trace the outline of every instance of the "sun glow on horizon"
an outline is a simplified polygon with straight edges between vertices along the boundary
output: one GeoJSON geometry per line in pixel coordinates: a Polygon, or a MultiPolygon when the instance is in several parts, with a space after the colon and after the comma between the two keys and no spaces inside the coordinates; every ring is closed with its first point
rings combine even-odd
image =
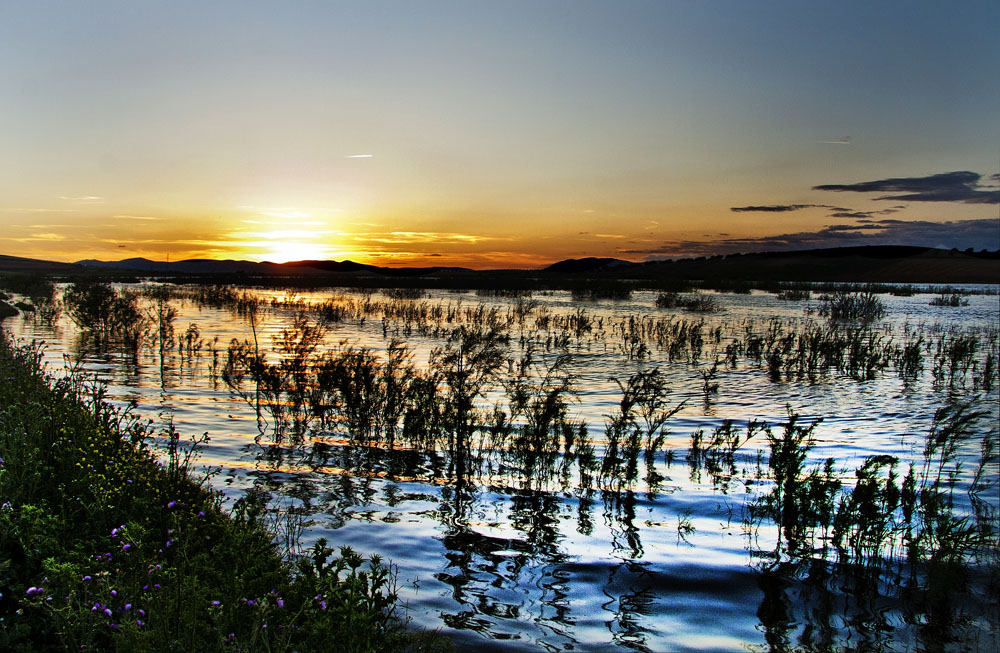
{"type": "Polygon", "coordinates": [[[311,260],[322,260],[330,258],[331,252],[327,245],[323,243],[298,240],[276,240],[272,242],[253,243],[265,249],[265,253],[258,256],[263,260],[279,263],[284,263],[292,261],[311,260]]]}

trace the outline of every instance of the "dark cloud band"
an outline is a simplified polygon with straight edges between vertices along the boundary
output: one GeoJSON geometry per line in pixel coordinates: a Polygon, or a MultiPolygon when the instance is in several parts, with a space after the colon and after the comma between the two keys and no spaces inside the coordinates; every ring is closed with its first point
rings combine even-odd
{"type": "Polygon", "coordinates": [[[837,208],[825,205],[813,204],[789,204],[787,205],[770,205],[731,207],[731,211],[736,212],[785,212],[796,211],[808,208],[837,208]]]}
{"type": "Polygon", "coordinates": [[[815,232],[802,232],[755,238],[731,238],[715,241],[684,241],[647,249],[622,250],[621,254],[644,255],[654,258],[775,251],[786,251],[817,248],[869,245],[906,245],[952,249],[1000,249],[1000,219],[980,219],[939,222],[890,219],[871,220],[867,219],[856,225],[844,224],[829,225],[815,232]]]}
{"type": "Polygon", "coordinates": [[[850,184],[829,184],[814,186],[814,190],[841,192],[893,193],[874,198],[878,200],[892,200],[922,202],[957,202],[975,204],[987,204],[1000,203],[1000,191],[980,186],[981,174],[969,171],[956,171],[920,177],[893,178],[850,184]]]}

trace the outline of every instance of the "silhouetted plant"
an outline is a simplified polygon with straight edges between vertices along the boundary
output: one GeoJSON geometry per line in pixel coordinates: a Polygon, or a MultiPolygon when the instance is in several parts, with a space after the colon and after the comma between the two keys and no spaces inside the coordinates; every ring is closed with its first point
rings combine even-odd
{"type": "Polygon", "coordinates": [[[834,321],[846,321],[869,322],[881,319],[886,313],[886,308],[884,304],[873,291],[867,290],[863,292],[849,292],[839,291],[829,296],[824,297],[820,310],[820,315],[827,317],[834,321]]]}

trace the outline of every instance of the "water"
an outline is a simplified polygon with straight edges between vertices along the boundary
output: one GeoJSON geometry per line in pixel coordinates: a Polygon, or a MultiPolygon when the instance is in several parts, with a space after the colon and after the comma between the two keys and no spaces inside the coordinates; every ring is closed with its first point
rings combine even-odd
{"type": "MultiPolygon", "coordinates": [[[[816,313],[819,301],[788,302],[763,293],[713,296],[723,310],[705,316],[655,308],[653,293],[638,292],[627,302],[577,303],[566,293],[535,294],[523,325],[510,325],[510,350],[515,357],[532,341],[537,359],[550,364],[561,351],[570,354],[569,371],[575,389],[569,417],[584,422],[601,461],[605,422],[621,400],[620,382],[639,371],[660,370],[670,389],[668,405],[685,404],[667,423],[665,450],[675,452],[671,462],[661,453],[653,464],[661,479],[650,481],[643,466],[635,482],[612,487],[586,482],[575,468],[529,476],[510,468],[502,454],[480,453],[483,462],[457,482],[443,456],[349,446],[343,431],[309,431],[300,439],[281,436],[219,377],[230,339],[252,339],[247,320],[231,311],[175,297],[177,339],[193,324],[197,329],[197,352],[145,346],[135,355],[95,350],[64,314],[49,324],[39,319],[9,319],[4,325],[21,339],[45,341],[45,358],[54,373],[76,363],[105,381],[112,401],[136,401],[138,412],[163,430],[169,420],[181,434],[209,436],[197,453],[201,469],[217,469],[211,484],[233,500],[253,486],[269,491],[277,504],[305,518],[304,547],[321,538],[369,555],[379,553],[397,566],[400,603],[414,626],[438,630],[455,639],[460,650],[720,650],[886,644],[903,649],[921,645],[920,608],[883,592],[877,608],[861,605],[827,566],[761,558],[758,550],[774,549],[778,529],[764,521],[754,532],[743,521],[742,505],[765,489],[754,486],[753,470],[767,442],[760,435],[738,451],[735,464],[748,475],[718,480],[685,462],[693,431],[710,432],[729,418],[742,427],[752,418],[779,425],[793,410],[807,423],[822,416],[809,462],[834,457],[846,483],[869,455],[889,454],[918,463],[935,410],[951,396],[981,395],[990,422],[997,422],[997,383],[986,392],[981,376],[988,352],[996,356],[999,306],[995,287],[990,294],[969,296],[969,307],[930,307],[931,296],[883,297],[889,312],[875,331],[898,345],[922,336],[929,343],[922,374],[906,380],[889,367],[862,381],[833,369],[810,375],[770,374],[766,366],[739,355],[735,367],[725,364],[726,347],[749,331],[764,332],[775,323],[787,331],[826,324],[816,313]],[[705,342],[696,359],[689,349],[674,357],[647,338],[648,354],[632,357],[623,332],[631,318],[700,323],[705,342]],[[980,341],[975,367],[948,378],[931,370],[934,342],[970,333],[980,341]],[[565,318],[582,309],[592,327],[578,336],[556,328],[538,328],[538,317],[565,318]],[[717,392],[705,392],[705,377],[718,357],[717,392]]],[[[321,348],[370,347],[383,356],[390,338],[403,339],[419,368],[462,320],[461,311],[482,305],[506,316],[519,300],[433,292],[423,299],[396,301],[394,305],[442,306],[441,315],[420,323],[376,311],[331,325],[321,348]]],[[[386,298],[328,291],[252,291],[263,300],[278,302],[264,310],[256,339],[275,361],[273,338],[292,325],[296,310],[339,296],[345,302],[387,302],[386,298]]],[[[996,642],[996,622],[971,628],[979,642],[996,642]]],[[[501,383],[491,383],[480,406],[506,401],[501,383]]],[[[963,452],[974,463],[976,451],[963,452]]]]}

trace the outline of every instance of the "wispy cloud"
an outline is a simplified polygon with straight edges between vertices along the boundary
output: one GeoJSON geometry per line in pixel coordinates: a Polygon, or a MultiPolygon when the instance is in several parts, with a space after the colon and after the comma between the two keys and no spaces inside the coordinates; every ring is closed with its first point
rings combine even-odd
{"type": "Polygon", "coordinates": [[[86,195],[88,196],[59,196],[59,199],[63,200],[81,202],[96,203],[103,202],[105,198],[98,196],[86,195]]]}
{"type": "Polygon", "coordinates": [[[354,154],[352,155],[348,155],[344,158],[356,159],[371,158],[373,158],[374,154],[354,154]]]}
{"type": "Polygon", "coordinates": [[[889,215],[897,212],[905,208],[905,206],[898,206],[876,211],[861,211],[839,210],[833,213],[829,214],[829,217],[859,219],[863,220],[878,215],[889,215]]]}
{"type": "Polygon", "coordinates": [[[874,198],[878,200],[890,200],[920,202],[956,202],[972,204],[991,204],[1000,203],[1000,190],[980,186],[981,174],[969,171],[957,171],[921,177],[893,178],[849,184],[826,184],[812,187],[815,190],[841,192],[894,193],[874,198]]]}
{"type": "Polygon", "coordinates": [[[325,226],[324,222],[312,220],[283,220],[279,221],[271,220],[261,220],[243,219],[241,223],[254,225],[275,226],[325,226]]]}
{"type": "Polygon", "coordinates": [[[49,213],[66,213],[79,212],[79,209],[60,209],[46,208],[24,207],[6,207],[4,208],[0,208],[0,211],[9,212],[49,213]]]}
{"type": "Polygon", "coordinates": [[[412,232],[397,231],[386,233],[364,233],[351,235],[352,240],[359,242],[368,242],[386,244],[419,244],[442,243],[453,243],[474,244],[485,241],[500,240],[510,240],[505,238],[455,233],[429,232],[412,232]]]}
{"type": "Polygon", "coordinates": [[[847,210],[827,205],[817,204],[784,204],[782,205],[755,205],[735,207],[731,207],[730,211],[737,212],[786,212],[797,211],[810,208],[822,208],[840,210],[847,210]]]}
{"type": "Polygon", "coordinates": [[[160,217],[150,216],[129,215],[125,214],[120,214],[111,216],[116,219],[128,220],[147,221],[159,221],[164,219],[160,217]]]}
{"type": "Polygon", "coordinates": [[[9,236],[0,238],[2,240],[20,243],[45,242],[50,242],[65,241],[66,239],[65,235],[52,232],[38,232],[22,237],[11,237],[9,236]]]}
{"type": "Polygon", "coordinates": [[[816,141],[817,143],[824,144],[847,145],[851,145],[852,140],[850,136],[844,136],[839,139],[835,140],[822,140],[816,141]]]}

